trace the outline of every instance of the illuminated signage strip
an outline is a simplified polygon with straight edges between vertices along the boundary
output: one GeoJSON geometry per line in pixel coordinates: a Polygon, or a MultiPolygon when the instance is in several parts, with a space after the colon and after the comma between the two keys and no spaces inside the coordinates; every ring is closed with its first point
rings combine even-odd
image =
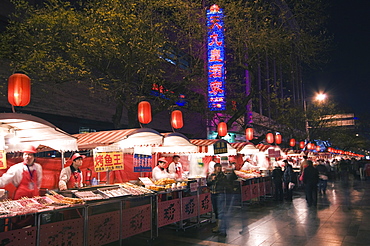
{"type": "Polygon", "coordinates": [[[208,54],[208,105],[210,110],[215,111],[226,110],[225,89],[225,76],[226,72],[225,63],[224,38],[224,29],[223,14],[222,10],[216,5],[212,5],[208,11],[207,9],[207,16],[208,38],[207,40],[208,54]]]}

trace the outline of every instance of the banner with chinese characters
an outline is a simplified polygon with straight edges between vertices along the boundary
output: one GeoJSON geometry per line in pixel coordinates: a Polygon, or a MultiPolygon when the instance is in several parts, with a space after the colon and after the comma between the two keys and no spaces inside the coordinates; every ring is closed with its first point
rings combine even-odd
{"type": "Polygon", "coordinates": [[[0,169],[6,169],[7,167],[6,157],[6,153],[5,150],[0,150],[0,169]]]}
{"type": "Polygon", "coordinates": [[[215,111],[224,110],[226,109],[225,90],[225,78],[226,76],[224,42],[224,31],[223,12],[221,8],[217,5],[212,5],[208,11],[207,9],[207,24],[208,30],[207,47],[208,53],[207,57],[208,61],[208,106],[210,110],[215,111]]]}
{"type": "Polygon", "coordinates": [[[213,145],[214,149],[214,153],[215,155],[218,154],[226,153],[228,152],[227,147],[227,143],[225,142],[220,142],[222,141],[218,142],[217,142],[213,145]]]}
{"type": "Polygon", "coordinates": [[[134,172],[151,172],[152,170],[152,156],[150,155],[138,154],[134,154],[134,172]]]}
{"type": "Polygon", "coordinates": [[[123,152],[118,151],[114,152],[95,152],[94,150],[94,170],[97,172],[101,172],[119,170],[124,170],[124,165],[123,152]]]}

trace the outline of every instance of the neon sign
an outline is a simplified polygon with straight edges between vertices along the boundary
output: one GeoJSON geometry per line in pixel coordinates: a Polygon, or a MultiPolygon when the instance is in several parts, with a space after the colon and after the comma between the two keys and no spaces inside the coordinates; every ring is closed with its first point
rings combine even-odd
{"type": "Polygon", "coordinates": [[[208,106],[210,110],[215,111],[220,111],[226,109],[225,91],[225,78],[226,70],[225,66],[224,37],[224,33],[223,12],[218,5],[212,5],[208,11],[207,9],[207,16],[208,38],[207,40],[208,54],[208,106]]]}

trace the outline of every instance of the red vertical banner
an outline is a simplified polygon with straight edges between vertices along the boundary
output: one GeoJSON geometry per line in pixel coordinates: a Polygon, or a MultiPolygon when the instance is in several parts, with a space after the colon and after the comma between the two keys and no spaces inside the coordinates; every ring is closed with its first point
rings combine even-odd
{"type": "Polygon", "coordinates": [[[105,213],[94,215],[89,216],[88,233],[88,245],[101,245],[101,242],[108,243],[114,242],[119,240],[120,216],[120,211],[115,211],[113,212],[105,213]]]}
{"type": "Polygon", "coordinates": [[[125,209],[123,210],[122,233],[122,238],[126,238],[147,231],[151,230],[152,221],[151,210],[151,204],[125,209]]]}
{"type": "Polygon", "coordinates": [[[265,182],[261,180],[259,184],[259,192],[260,190],[259,196],[263,196],[266,195],[265,188],[265,182]]]}
{"type": "Polygon", "coordinates": [[[36,227],[32,227],[28,228],[22,229],[8,231],[2,232],[0,232],[0,245],[31,245],[37,245],[36,242],[36,227]]]}
{"type": "Polygon", "coordinates": [[[182,219],[186,219],[190,218],[195,217],[198,215],[198,200],[197,196],[192,196],[188,197],[183,197],[182,200],[182,219]]]}
{"type": "Polygon", "coordinates": [[[74,219],[51,223],[40,226],[40,232],[39,245],[43,246],[44,245],[50,246],[51,245],[83,245],[84,233],[83,235],[84,229],[84,218],[77,218],[79,219],[74,219]]]}
{"type": "Polygon", "coordinates": [[[158,204],[158,227],[160,227],[173,223],[180,221],[180,200],[178,199],[173,199],[175,200],[171,200],[160,202],[158,204]]]}
{"type": "Polygon", "coordinates": [[[245,185],[243,187],[242,185],[241,191],[241,195],[243,203],[245,201],[246,201],[250,200],[252,196],[251,191],[251,185],[245,185]]]}
{"type": "Polygon", "coordinates": [[[259,197],[259,187],[258,183],[254,183],[250,185],[251,187],[251,199],[253,199],[259,197]]]}
{"type": "Polygon", "coordinates": [[[211,193],[204,193],[199,195],[199,214],[204,214],[212,211],[212,210],[211,193]]]}

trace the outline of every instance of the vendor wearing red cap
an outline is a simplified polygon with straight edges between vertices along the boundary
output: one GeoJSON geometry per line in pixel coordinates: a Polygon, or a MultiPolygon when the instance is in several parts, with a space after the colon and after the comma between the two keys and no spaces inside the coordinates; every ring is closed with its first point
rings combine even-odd
{"type": "Polygon", "coordinates": [[[162,157],[158,159],[158,161],[157,165],[152,171],[152,178],[154,181],[165,178],[171,178],[171,176],[167,171],[165,167],[166,167],[167,162],[165,158],[163,157],[162,157]]]}
{"type": "Polygon", "coordinates": [[[35,154],[38,152],[34,146],[28,146],[23,152],[23,162],[14,165],[9,168],[7,172],[3,174],[0,178],[0,187],[4,187],[6,185],[11,182],[16,188],[16,190],[13,199],[15,200],[19,199],[23,197],[30,197],[39,196],[39,190],[41,185],[42,177],[42,168],[40,164],[35,163],[35,154]]]}
{"type": "Polygon", "coordinates": [[[72,156],[71,161],[72,159],[72,163],[70,166],[63,168],[60,174],[59,181],[59,189],[61,190],[82,188],[83,184],[83,182],[82,184],[83,178],[81,170],[79,169],[82,165],[83,164],[83,160],[86,156],[76,153],[72,156]]]}

